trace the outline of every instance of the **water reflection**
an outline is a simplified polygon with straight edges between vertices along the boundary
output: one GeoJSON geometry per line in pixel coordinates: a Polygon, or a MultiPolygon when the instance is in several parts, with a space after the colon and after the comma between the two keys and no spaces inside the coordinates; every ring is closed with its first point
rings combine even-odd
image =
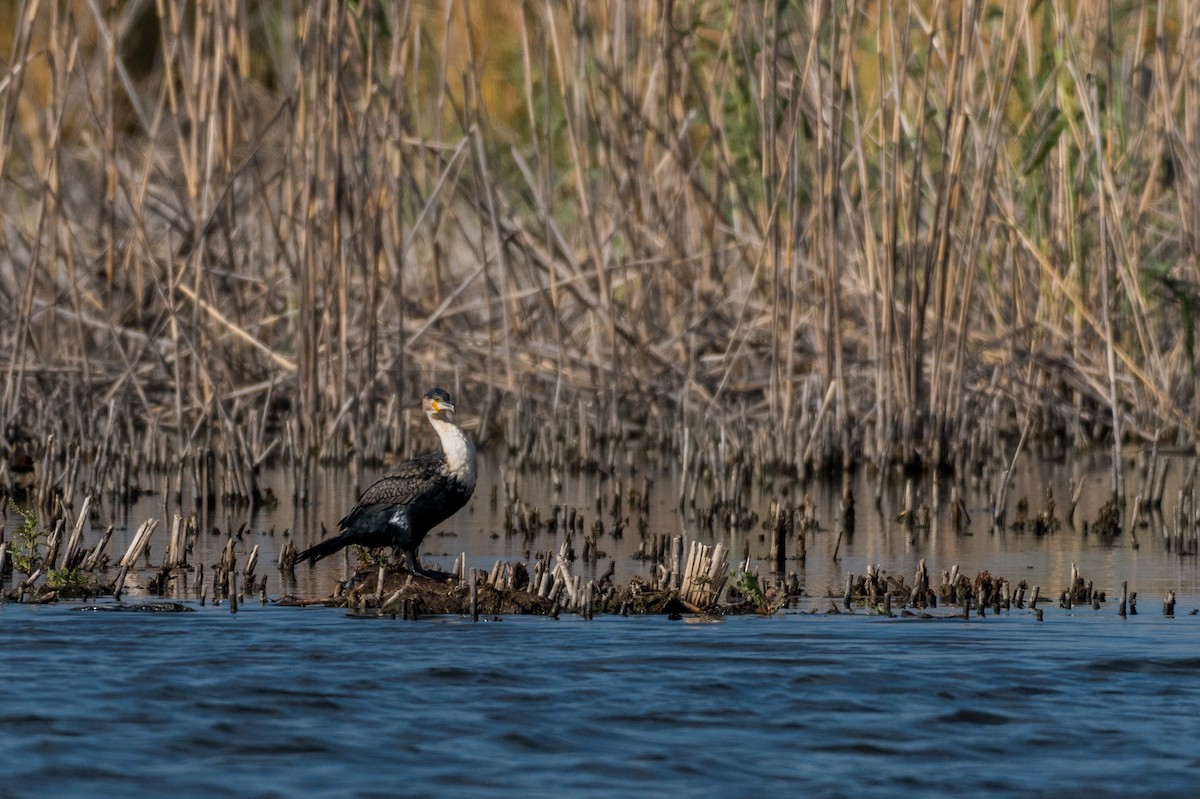
{"type": "MultiPolygon", "coordinates": [[[[950,484],[926,478],[911,487],[916,502],[940,501],[927,526],[911,526],[896,520],[905,503],[905,480],[891,475],[882,484],[862,469],[851,483],[856,500],[855,529],[838,539],[842,524],[841,481],[777,481],[748,490],[743,516],[758,518],[752,526],[730,527],[720,518],[709,528],[705,491],[698,492],[696,508],[679,509],[679,477],[671,468],[633,469],[612,477],[593,474],[564,475],[558,488],[544,472],[511,470],[494,451],[481,455],[481,481],[469,506],[426,537],[421,554],[426,565],[448,569],[462,553],[471,567],[490,568],[497,559],[529,561],[540,551],[557,550],[565,535],[561,530],[529,536],[505,533],[506,496],[517,496],[547,521],[558,507],[574,508],[586,535],[598,521],[602,530],[595,542],[602,555],[595,564],[576,562],[576,570],[606,569],[613,558],[618,581],[647,572],[651,565],[638,553],[646,547],[643,536],[682,535],[729,546],[732,561],[748,560],[766,575],[770,544],[762,524],[773,498],[796,503],[804,496],[811,498],[819,528],[805,536],[806,558],[798,559],[796,538],[789,540],[785,570],[795,572],[809,595],[840,595],[847,574],[863,574],[872,563],[909,580],[923,557],[933,575],[956,564],[969,576],[983,569],[1018,582],[1041,586],[1043,596],[1054,596],[1068,584],[1073,563],[1102,590],[1118,594],[1123,580],[1146,601],[1158,601],[1169,588],[1181,597],[1200,597],[1197,557],[1175,551],[1165,533],[1174,531],[1174,515],[1189,462],[1180,460],[1169,470],[1162,513],[1147,515],[1131,537],[1128,509],[1122,514],[1124,530],[1112,539],[1084,531],[1109,496],[1109,464],[1103,456],[1087,454],[1069,462],[1022,459],[1010,482],[1007,521],[1011,524],[1023,499],[1032,514],[1044,509],[1052,495],[1061,527],[1049,535],[992,529],[990,496],[999,478],[980,476],[963,497],[971,522],[962,532],[953,530],[949,508],[950,484]],[[628,509],[630,491],[649,491],[644,521],[628,509]],[[626,503],[619,518],[612,515],[612,497],[619,484],[626,503]],[[1065,516],[1073,492],[1079,484],[1079,502],[1071,521],[1065,516]],[[618,518],[625,522],[620,538],[611,534],[618,518]]],[[[237,533],[241,563],[254,545],[259,547],[259,574],[267,573],[269,595],[326,596],[350,571],[346,557],[339,555],[296,570],[294,577],[273,570],[280,550],[289,539],[302,549],[331,533],[360,490],[381,474],[382,469],[355,477],[346,469],[318,469],[312,474],[307,503],[296,503],[287,471],[265,473],[262,480],[280,500],[276,506],[255,511],[218,505],[209,510],[185,504],[184,511],[198,513],[200,531],[189,559],[192,564],[215,564],[230,532],[237,533]]],[[[137,525],[152,515],[164,520],[153,540],[150,564],[160,563],[171,516],[180,510],[160,491],[121,511],[102,505],[99,529],[85,534],[85,545],[93,546],[108,521],[119,526],[109,552],[119,558],[137,525]]],[[[198,590],[196,580],[181,579],[176,588],[185,594],[198,590]]],[[[1129,506],[1142,488],[1128,476],[1129,506]]],[[[575,536],[575,551],[582,554],[584,541],[575,536]]]]}

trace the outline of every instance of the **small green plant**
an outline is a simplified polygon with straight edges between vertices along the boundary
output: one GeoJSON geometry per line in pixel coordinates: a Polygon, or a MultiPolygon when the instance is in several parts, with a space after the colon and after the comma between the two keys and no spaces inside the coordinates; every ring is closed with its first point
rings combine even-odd
{"type": "Polygon", "coordinates": [[[80,596],[94,593],[96,587],[95,580],[90,573],[76,568],[65,568],[61,569],[50,569],[47,574],[47,586],[62,595],[75,596],[80,596]]]}
{"type": "Polygon", "coordinates": [[[781,592],[777,593],[774,589],[764,589],[755,574],[748,572],[743,572],[739,574],[734,569],[730,574],[731,579],[735,580],[733,588],[751,601],[756,607],[758,612],[765,615],[772,615],[781,608],[786,600],[786,594],[781,592]]]}
{"type": "Polygon", "coordinates": [[[39,526],[37,516],[34,511],[17,509],[22,518],[21,524],[14,533],[13,538],[14,550],[12,554],[13,563],[16,570],[25,574],[31,574],[43,564],[42,546],[47,535],[39,526]]]}

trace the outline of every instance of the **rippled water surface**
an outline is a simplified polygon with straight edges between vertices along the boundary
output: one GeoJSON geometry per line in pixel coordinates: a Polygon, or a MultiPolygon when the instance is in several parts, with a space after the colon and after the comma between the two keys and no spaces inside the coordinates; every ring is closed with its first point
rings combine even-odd
{"type": "Polygon", "coordinates": [[[1027,610],[968,620],[886,619],[861,615],[741,617],[708,624],[653,618],[510,618],[476,623],[454,617],[407,622],[350,618],[342,610],[245,606],[234,616],[223,607],[170,614],[102,613],[8,604],[0,607],[0,797],[121,796],[669,796],[1191,796],[1200,786],[1200,645],[1200,617],[1163,618],[1156,611],[1121,620],[1116,614],[1048,608],[1041,624],[1027,610]]]}

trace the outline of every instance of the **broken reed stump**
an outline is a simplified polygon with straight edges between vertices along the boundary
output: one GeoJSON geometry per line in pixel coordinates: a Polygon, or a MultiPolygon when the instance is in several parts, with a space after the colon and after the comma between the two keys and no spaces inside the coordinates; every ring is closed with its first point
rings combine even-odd
{"type": "Polygon", "coordinates": [[[917,571],[914,577],[914,584],[909,597],[909,604],[915,607],[936,607],[937,597],[935,593],[930,590],[929,578],[925,559],[920,559],[917,571]]]}
{"type": "Polygon", "coordinates": [[[727,550],[723,544],[718,543],[710,547],[693,539],[689,552],[686,569],[681,582],[679,593],[681,600],[694,608],[707,608],[715,604],[721,593],[728,577],[727,550]]]}
{"type": "Polygon", "coordinates": [[[113,584],[112,594],[117,600],[121,596],[129,570],[136,564],[137,560],[146,549],[150,538],[158,523],[158,519],[152,518],[144,521],[135,534],[125,554],[120,561],[118,574],[113,584]]]}
{"type": "Polygon", "coordinates": [[[84,555],[80,564],[82,570],[90,573],[106,565],[108,561],[107,548],[114,531],[113,525],[109,525],[97,545],[90,550],[84,550],[84,555]]]}
{"type": "Polygon", "coordinates": [[[75,568],[83,557],[79,550],[81,542],[83,529],[92,500],[90,493],[84,499],[77,519],[68,539],[62,558],[63,568],[75,568]]]}
{"type": "Polygon", "coordinates": [[[786,551],[786,541],[790,526],[790,514],[782,509],[777,516],[771,530],[770,551],[769,560],[775,573],[785,571],[786,551]]]}
{"type": "Polygon", "coordinates": [[[288,540],[281,549],[278,558],[278,567],[280,571],[287,573],[294,573],[296,557],[298,553],[294,541],[288,540]]]}
{"type": "Polygon", "coordinates": [[[174,514],[171,529],[168,539],[166,555],[164,561],[164,568],[173,568],[186,564],[185,530],[181,514],[174,514]]]}

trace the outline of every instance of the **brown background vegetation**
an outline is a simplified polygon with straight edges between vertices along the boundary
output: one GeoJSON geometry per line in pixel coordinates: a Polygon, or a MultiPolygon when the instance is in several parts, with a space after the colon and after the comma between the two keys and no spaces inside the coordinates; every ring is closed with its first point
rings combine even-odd
{"type": "Polygon", "coordinates": [[[574,447],[643,429],[678,450],[735,443],[761,462],[799,469],[857,462],[966,465],[1022,434],[1062,446],[1151,441],[1194,447],[1197,414],[1193,321],[1200,263],[1200,11],[1195,2],[908,2],[904,3],[552,2],[135,2],[31,0],[0,15],[5,58],[0,93],[0,378],[5,454],[42,451],[48,439],[93,451],[92,462],[129,450],[168,466],[214,449],[248,465],[296,454],[381,458],[403,440],[420,391],[439,383],[478,421],[476,435],[518,447],[545,436],[574,447]]]}

